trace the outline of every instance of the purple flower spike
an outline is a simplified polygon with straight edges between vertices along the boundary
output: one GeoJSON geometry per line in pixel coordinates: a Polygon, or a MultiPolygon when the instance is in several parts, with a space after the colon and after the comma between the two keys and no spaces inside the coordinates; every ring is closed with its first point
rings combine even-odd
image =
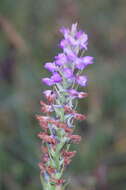
{"type": "Polygon", "coordinates": [[[80,86],[86,86],[87,84],[87,77],[85,76],[77,76],[76,81],[80,86]]]}
{"type": "Polygon", "coordinates": [[[57,67],[56,67],[55,63],[48,62],[50,63],[46,63],[44,67],[48,70],[48,71],[53,72],[57,71],[57,67]]]}
{"type": "Polygon", "coordinates": [[[57,73],[54,73],[51,78],[51,79],[54,83],[58,83],[62,81],[62,80],[61,76],[57,73]]]}
{"type": "Polygon", "coordinates": [[[64,27],[60,30],[64,37],[60,43],[60,47],[62,48],[62,52],[55,56],[54,61],[46,63],[44,67],[53,74],[48,78],[43,78],[42,80],[46,85],[51,86],[52,90],[47,90],[43,92],[46,101],[40,101],[42,115],[36,115],[36,117],[39,122],[42,131],[38,135],[42,142],[42,148],[43,156],[39,165],[40,170],[41,178],[43,182],[43,189],[49,189],[47,190],[58,189],[63,189],[64,184],[65,180],[62,179],[63,171],[71,161],[71,158],[75,155],[76,151],[69,151],[69,145],[72,143],[78,143],[82,138],[78,135],[74,135],[75,122],[78,120],[85,120],[86,116],[77,112],[77,99],[87,98],[88,93],[82,91],[78,91],[79,85],[83,87],[87,86],[87,77],[80,74],[84,70],[86,66],[93,63],[93,57],[89,56],[81,56],[87,49],[88,41],[88,37],[86,33],[77,29],[77,23],[74,23],[71,28],[66,28],[64,27]]]}

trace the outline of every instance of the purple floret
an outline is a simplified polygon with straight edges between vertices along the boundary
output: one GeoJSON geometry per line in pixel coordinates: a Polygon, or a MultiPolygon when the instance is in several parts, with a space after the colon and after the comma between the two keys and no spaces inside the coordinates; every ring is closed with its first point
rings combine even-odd
{"type": "Polygon", "coordinates": [[[55,63],[47,62],[49,63],[46,63],[44,67],[48,70],[48,71],[53,72],[57,71],[57,67],[56,67],[55,63]]]}
{"type": "Polygon", "coordinates": [[[78,49],[83,49],[87,50],[88,41],[88,37],[86,33],[82,31],[77,31],[77,23],[75,24],[73,24],[71,30],[68,29],[64,27],[60,30],[61,32],[62,34],[63,32],[64,38],[61,42],[60,44],[61,48],[63,48],[65,50],[68,48],[74,48],[73,51],[77,53],[78,53],[78,49]]]}
{"type": "Polygon", "coordinates": [[[74,89],[69,89],[68,91],[69,95],[73,97],[77,97],[78,96],[78,92],[74,89]]]}
{"type": "Polygon", "coordinates": [[[51,76],[51,80],[55,83],[58,83],[62,81],[62,80],[61,76],[57,73],[55,73],[51,76]]]}
{"type": "Polygon", "coordinates": [[[84,56],[86,57],[82,57],[82,59],[85,65],[86,66],[90,64],[91,64],[95,63],[93,61],[94,58],[90,56],[84,56]]]}
{"type": "Polygon", "coordinates": [[[77,69],[82,70],[88,65],[91,64],[93,64],[93,57],[89,56],[85,56],[85,57],[76,58],[75,63],[77,69]]]}
{"type": "Polygon", "coordinates": [[[67,63],[67,58],[65,54],[64,53],[60,53],[56,56],[55,57],[56,62],[55,60],[56,65],[57,65],[61,66],[67,63]]]}
{"type": "Polygon", "coordinates": [[[50,86],[54,85],[53,79],[52,81],[50,78],[43,78],[42,81],[43,82],[47,85],[50,86]]]}
{"type": "Polygon", "coordinates": [[[82,31],[80,31],[76,33],[76,38],[78,42],[79,47],[82,49],[88,50],[87,49],[88,41],[87,43],[88,39],[88,35],[82,31]]]}
{"type": "Polygon", "coordinates": [[[81,86],[86,86],[87,84],[87,77],[85,76],[77,76],[76,79],[77,84],[79,84],[81,86]]]}
{"type": "Polygon", "coordinates": [[[85,64],[82,58],[76,58],[75,63],[75,67],[80,70],[83,70],[85,68],[85,64]]]}
{"type": "Polygon", "coordinates": [[[51,86],[57,83],[60,83],[62,80],[61,76],[57,73],[55,73],[50,77],[52,78],[44,78],[43,77],[42,82],[44,82],[46,85],[51,86]]]}
{"type": "Polygon", "coordinates": [[[67,78],[73,78],[73,71],[72,70],[68,68],[64,68],[63,71],[63,75],[67,78]]]}
{"type": "Polygon", "coordinates": [[[77,98],[81,99],[82,98],[87,97],[87,93],[83,92],[78,92],[77,90],[73,89],[69,89],[67,92],[69,93],[69,97],[70,96],[73,98],[77,98]]]}
{"type": "Polygon", "coordinates": [[[47,90],[43,91],[43,94],[48,97],[49,96],[53,94],[53,91],[51,90],[47,90]]]}

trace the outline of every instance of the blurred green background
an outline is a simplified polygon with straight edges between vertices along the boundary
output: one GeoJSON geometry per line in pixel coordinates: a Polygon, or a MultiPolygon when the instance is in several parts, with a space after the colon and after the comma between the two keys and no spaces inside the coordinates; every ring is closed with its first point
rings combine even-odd
{"type": "Polygon", "coordinates": [[[88,99],[80,101],[78,111],[88,114],[88,120],[78,124],[77,133],[82,135],[83,138],[82,143],[74,147],[78,153],[67,170],[66,177],[70,175],[70,181],[69,190],[126,190],[126,95],[126,15],[126,0],[10,0],[0,0],[0,190],[40,190],[41,188],[39,177],[39,170],[37,164],[41,157],[40,150],[40,142],[36,136],[40,129],[34,115],[39,112],[40,107],[39,102],[42,96],[42,92],[46,87],[41,82],[41,78],[48,74],[43,68],[44,63],[52,60],[54,55],[56,55],[60,50],[57,44],[62,37],[59,33],[60,26],[69,26],[74,22],[78,22],[80,28],[84,29],[89,36],[89,49],[86,55],[95,56],[95,64],[88,67],[86,71],[89,78],[88,90],[89,95],[88,99]]]}

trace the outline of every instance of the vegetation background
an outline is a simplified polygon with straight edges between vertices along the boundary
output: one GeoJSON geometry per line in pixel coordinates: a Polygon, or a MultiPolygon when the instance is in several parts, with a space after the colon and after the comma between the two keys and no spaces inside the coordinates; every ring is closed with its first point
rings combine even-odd
{"type": "Polygon", "coordinates": [[[0,190],[40,190],[41,188],[39,177],[39,171],[37,164],[40,159],[40,142],[36,136],[38,131],[40,131],[39,125],[35,119],[35,114],[39,112],[39,102],[42,97],[42,92],[46,87],[41,82],[41,78],[49,73],[42,68],[44,63],[51,60],[60,50],[57,44],[62,37],[59,33],[60,26],[68,26],[77,21],[80,28],[84,29],[89,36],[89,50],[87,54],[95,57],[95,64],[88,67],[86,71],[89,78],[89,83],[88,87],[89,97],[79,103],[79,111],[88,114],[88,120],[78,124],[77,133],[81,134],[83,138],[81,144],[74,147],[78,152],[71,165],[67,170],[66,177],[71,175],[69,190],[126,190],[126,95],[126,4],[126,0],[10,0],[0,0],[0,190]]]}

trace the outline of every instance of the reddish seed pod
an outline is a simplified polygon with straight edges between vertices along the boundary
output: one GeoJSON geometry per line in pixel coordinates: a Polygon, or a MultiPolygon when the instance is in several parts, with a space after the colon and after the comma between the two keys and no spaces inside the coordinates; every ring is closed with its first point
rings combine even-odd
{"type": "Polygon", "coordinates": [[[42,173],[46,172],[45,171],[45,165],[41,162],[39,163],[38,164],[38,165],[42,173]]]}
{"type": "Polygon", "coordinates": [[[52,166],[48,166],[47,165],[46,170],[50,175],[54,173],[55,173],[56,169],[55,171],[55,168],[50,167],[52,166]]]}
{"type": "Polygon", "coordinates": [[[82,99],[80,98],[86,98],[88,95],[88,93],[83,92],[79,92],[78,94],[78,98],[82,99]]]}
{"type": "Polygon", "coordinates": [[[47,153],[43,155],[43,161],[44,163],[48,162],[49,158],[49,155],[47,153]]]}
{"type": "Polygon", "coordinates": [[[82,114],[75,113],[74,116],[75,119],[78,120],[85,120],[86,118],[86,116],[82,114]]]}
{"type": "Polygon", "coordinates": [[[62,122],[58,122],[57,125],[61,128],[66,128],[67,126],[67,124],[62,122]]]}
{"type": "Polygon", "coordinates": [[[66,181],[63,179],[58,179],[52,178],[52,180],[50,180],[56,184],[56,185],[60,185],[64,183],[66,181]]]}
{"type": "Polygon", "coordinates": [[[65,132],[68,133],[73,133],[73,129],[66,127],[68,128],[64,128],[65,132]]]}
{"type": "Polygon", "coordinates": [[[56,98],[56,94],[51,90],[47,90],[42,93],[45,95],[45,96],[49,104],[50,103],[51,104],[52,102],[53,104],[56,98]]]}
{"type": "Polygon", "coordinates": [[[77,151],[69,151],[69,152],[65,150],[64,151],[63,149],[62,154],[64,157],[67,157],[71,158],[75,156],[76,152],[77,151]]]}
{"type": "Polygon", "coordinates": [[[77,135],[68,135],[68,136],[73,143],[79,143],[81,140],[81,136],[77,135]]]}
{"type": "Polygon", "coordinates": [[[44,116],[36,115],[37,120],[42,121],[46,121],[47,122],[49,118],[50,117],[44,116]]]}
{"type": "Polygon", "coordinates": [[[48,148],[45,146],[41,146],[41,148],[42,152],[46,154],[47,152],[48,154],[48,148]]]}
{"type": "Polygon", "coordinates": [[[75,156],[74,155],[76,154],[76,151],[71,152],[73,151],[69,152],[65,150],[64,151],[63,149],[62,154],[64,158],[64,162],[65,166],[69,165],[70,161],[71,163],[71,158],[75,156]]]}
{"type": "Polygon", "coordinates": [[[53,119],[49,118],[48,120],[48,124],[49,123],[53,124],[57,126],[58,125],[58,121],[57,121],[53,119]]]}
{"type": "Polygon", "coordinates": [[[48,127],[48,117],[46,116],[42,116],[36,115],[37,120],[39,121],[40,127],[46,131],[47,131],[48,127]]]}
{"type": "Polygon", "coordinates": [[[64,164],[65,166],[69,165],[72,160],[68,158],[64,158],[64,164]]]}
{"type": "Polygon", "coordinates": [[[51,105],[48,105],[42,101],[40,101],[40,103],[41,107],[42,105],[41,110],[43,113],[47,113],[48,114],[52,112],[53,110],[51,105]]]}
{"type": "Polygon", "coordinates": [[[54,144],[56,144],[56,140],[52,137],[45,133],[41,132],[38,134],[38,137],[44,141],[44,142],[48,142],[48,143],[56,145],[54,144]]]}
{"type": "Polygon", "coordinates": [[[41,161],[38,165],[42,173],[47,172],[51,175],[52,174],[55,172],[55,169],[49,166],[47,166],[43,163],[41,161]]]}
{"type": "Polygon", "coordinates": [[[66,131],[64,132],[71,133],[73,132],[73,129],[69,128],[67,124],[62,122],[57,122],[57,126],[60,128],[64,129],[66,131]]]}
{"type": "Polygon", "coordinates": [[[66,106],[68,105],[64,106],[64,109],[65,113],[71,114],[75,113],[75,110],[74,110],[68,106],[66,106]]]}

